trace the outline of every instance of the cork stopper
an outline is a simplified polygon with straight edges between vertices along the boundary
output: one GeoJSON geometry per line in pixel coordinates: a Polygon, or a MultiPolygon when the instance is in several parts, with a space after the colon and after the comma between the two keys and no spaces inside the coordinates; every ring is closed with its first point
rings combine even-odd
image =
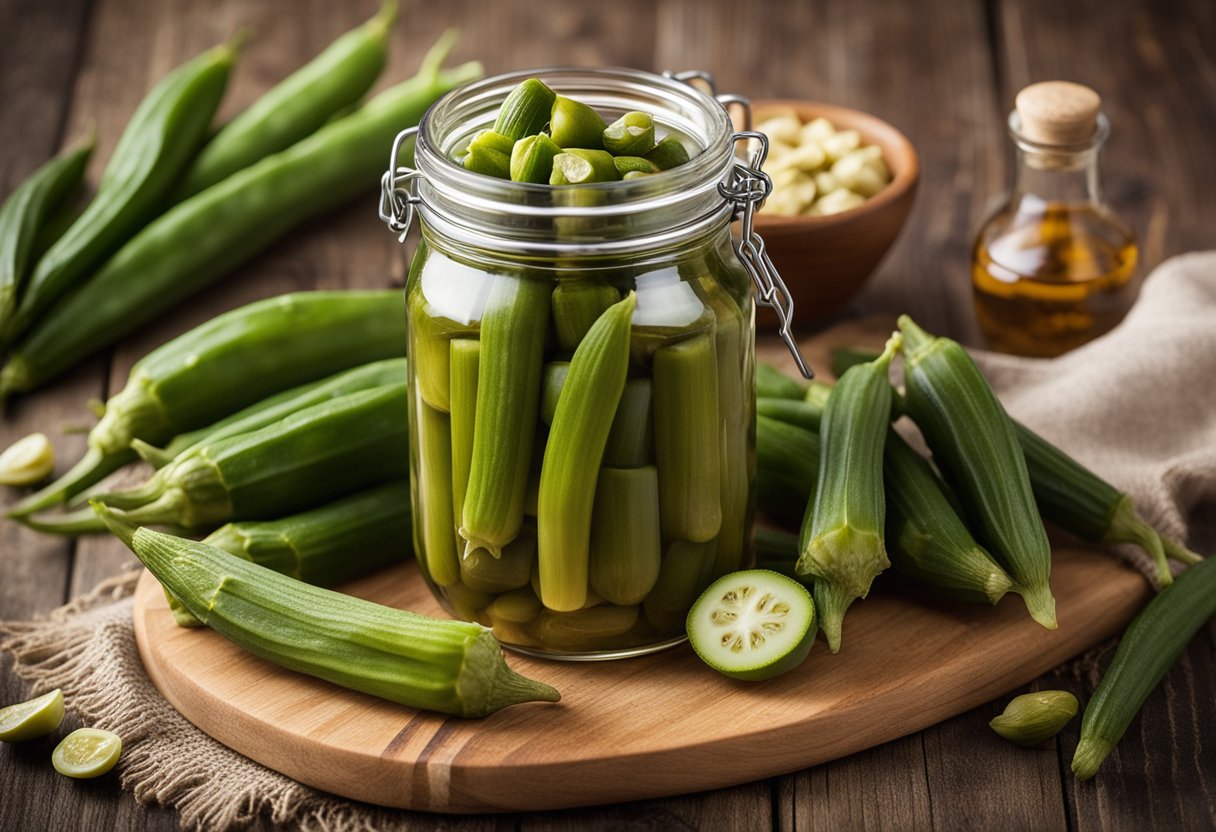
{"type": "Polygon", "coordinates": [[[1020,134],[1033,142],[1046,145],[1073,146],[1088,143],[1095,134],[1101,103],[1100,95],[1087,86],[1065,81],[1050,81],[1029,85],[1018,93],[1015,104],[1020,121],[1020,134]]]}

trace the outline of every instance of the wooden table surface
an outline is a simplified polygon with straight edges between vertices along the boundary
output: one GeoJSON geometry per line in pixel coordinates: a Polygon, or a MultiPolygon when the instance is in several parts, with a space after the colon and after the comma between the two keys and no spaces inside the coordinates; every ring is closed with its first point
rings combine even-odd
{"type": "MultiPolygon", "coordinates": [[[[385,81],[410,75],[424,50],[446,26],[462,27],[454,60],[481,59],[489,72],[552,64],[621,65],[653,70],[703,68],[715,72],[722,90],[758,97],[807,97],[859,107],[891,121],[910,137],[922,157],[922,189],[910,223],[858,304],[863,311],[909,311],[929,326],[969,340],[975,332],[966,274],[972,230],[1006,185],[1011,156],[1002,123],[1016,91],[1029,82],[1061,77],[1088,83],[1100,90],[1114,130],[1104,161],[1105,192],[1139,231],[1146,268],[1175,253],[1211,246],[1216,204],[1216,4],[1206,0],[1127,3],[1108,0],[957,0],[746,3],[697,0],[533,0],[527,3],[405,0],[385,81]]],[[[403,814],[408,829],[971,829],[1196,829],[1216,827],[1216,626],[1209,626],[1191,644],[1095,780],[1077,784],[1068,769],[1079,721],[1046,747],[1022,751],[997,738],[985,725],[1004,705],[997,701],[914,735],[827,765],[731,789],[658,801],[559,813],[463,819],[403,814]]],[[[223,110],[230,115],[375,9],[375,0],[341,3],[318,0],[165,0],[0,0],[0,192],[6,193],[51,154],[95,124],[99,134],[93,181],[142,94],[170,68],[248,24],[258,32],[240,63],[223,110]]],[[[301,231],[168,317],[47,389],[19,402],[0,424],[0,447],[34,429],[51,433],[63,462],[83,453],[88,401],[120,389],[131,364],[151,348],[220,311],[293,289],[382,286],[403,280],[402,252],[375,217],[373,192],[365,200],[301,231]]],[[[56,775],[45,760],[8,745],[0,750],[0,829],[173,829],[178,823],[170,810],[140,807],[112,776],[81,784],[56,775]]],[[[117,540],[90,537],[74,543],[36,535],[0,520],[0,620],[42,614],[131,563],[117,540]]],[[[7,663],[0,665],[0,701],[25,698],[7,663]]],[[[1079,680],[1047,676],[1034,686],[1089,691],[1079,680]]]]}

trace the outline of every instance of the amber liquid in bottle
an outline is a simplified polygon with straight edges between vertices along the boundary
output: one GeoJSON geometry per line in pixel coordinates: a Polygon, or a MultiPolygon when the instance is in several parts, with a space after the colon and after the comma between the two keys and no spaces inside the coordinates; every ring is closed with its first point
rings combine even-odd
{"type": "Polygon", "coordinates": [[[1047,202],[1025,197],[1015,206],[1008,206],[987,223],[978,236],[972,258],[972,277],[978,321],[991,349],[1025,356],[1052,357],[1076,348],[1114,328],[1134,303],[1138,288],[1134,280],[1139,253],[1133,235],[1120,220],[1092,203],[1047,202]]]}

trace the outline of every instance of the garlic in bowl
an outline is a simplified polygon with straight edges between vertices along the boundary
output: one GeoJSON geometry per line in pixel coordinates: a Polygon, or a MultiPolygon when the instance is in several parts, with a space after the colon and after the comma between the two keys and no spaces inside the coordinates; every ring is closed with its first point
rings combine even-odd
{"type": "MultiPolygon", "coordinates": [[[[801,100],[752,100],[755,128],[769,136],[770,154],[762,168],[773,181],[773,191],[755,219],[755,227],[794,299],[794,323],[801,327],[838,315],[861,288],[899,235],[912,206],[919,177],[919,162],[913,146],[899,130],[875,116],[846,107],[801,100]]],[[[774,330],[778,321],[772,310],[760,309],[757,313],[757,326],[774,330]]]]}
{"type": "Polygon", "coordinates": [[[792,109],[770,115],[754,128],[770,137],[769,154],[762,169],[772,178],[773,190],[760,213],[784,216],[825,216],[858,207],[885,187],[892,178],[878,145],[863,144],[859,131],[851,129],[838,130],[828,119],[821,116],[804,123],[792,109]]]}

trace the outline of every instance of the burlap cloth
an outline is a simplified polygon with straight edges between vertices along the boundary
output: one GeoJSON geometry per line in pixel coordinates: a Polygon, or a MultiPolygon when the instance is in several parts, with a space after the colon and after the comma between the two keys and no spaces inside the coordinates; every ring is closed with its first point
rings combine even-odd
{"type": "MultiPolygon", "coordinates": [[[[1158,268],[1146,283],[1141,299],[1124,323],[1105,337],[1060,359],[1040,361],[981,354],[976,355],[1012,414],[1129,493],[1149,522],[1207,552],[1212,550],[1216,494],[1216,253],[1177,257],[1158,268]]],[[[40,621],[0,623],[1,648],[14,656],[16,674],[32,682],[32,694],[62,687],[68,705],[90,725],[116,731],[125,739],[120,781],[141,801],[175,807],[185,828],[229,831],[260,819],[281,826],[320,830],[405,830],[417,816],[340,799],[303,786],[220,745],[185,720],[160,696],[143,672],[132,630],[132,601],[136,572],[106,582],[40,621]]]]}

